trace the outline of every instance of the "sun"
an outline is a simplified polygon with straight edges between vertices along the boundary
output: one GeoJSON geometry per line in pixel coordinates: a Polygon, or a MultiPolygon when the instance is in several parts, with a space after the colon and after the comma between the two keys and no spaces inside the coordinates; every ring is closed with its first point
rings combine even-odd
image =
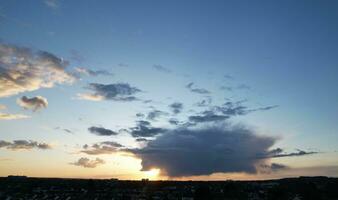
{"type": "Polygon", "coordinates": [[[148,170],[150,171],[145,171],[144,173],[147,178],[152,179],[156,179],[159,175],[160,173],[160,169],[154,168],[152,169],[148,170]]]}

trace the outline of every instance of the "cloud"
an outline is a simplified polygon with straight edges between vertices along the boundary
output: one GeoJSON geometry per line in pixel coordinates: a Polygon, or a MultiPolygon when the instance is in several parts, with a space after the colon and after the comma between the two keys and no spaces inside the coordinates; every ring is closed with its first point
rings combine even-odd
{"type": "Polygon", "coordinates": [[[57,127],[53,128],[56,130],[62,130],[67,133],[72,134],[74,134],[74,132],[69,129],[65,128],[57,127]]]}
{"type": "Polygon", "coordinates": [[[69,163],[72,165],[79,166],[86,168],[94,168],[100,165],[105,164],[105,161],[99,158],[94,159],[96,160],[91,160],[88,158],[83,157],[81,158],[77,161],[73,163],[69,163]]]}
{"type": "Polygon", "coordinates": [[[273,109],[278,107],[278,105],[269,106],[250,109],[246,106],[244,106],[242,105],[243,101],[239,101],[233,102],[229,101],[220,106],[218,106],[214,107],[214,110],[230,117],[232,116],[245,115],[253,112],[260,111],[265,111],[273,109]]]}
{"type": "Polygon", "coordinates": [[[258,169],[260,173],[265,173],[267,174],[278,171],[288,169],[289,167],[285,165],[276,163],[273,163],[269,164],[262,164],[258,166],[258,169]]]}
{"type": "Polygon", "coordinates": [[[262,107],[251,109],[250,109],[246,106],[242,105],[243,101],[237,101],[235,102],[229,101],[220,106],[213,106],[204,111],[188,117],[188,121],[187,125],[196,125],[197,123],[218,122],[223,121],[235,116],[247,115],[247,114],[258,111],[266,111],[278,107],[277,105],[271,106],[262,107]]]}
{"type": "Polygon", "coordinates": [[[139,142],[146,142],[151,141],[145,138],[136,138],[136,141],[139,142]]]}
{"type": "Polygon", "coordinates": [[[136,126],[131,128],[128,130],[127,131],[134,137],[153,137],[161,133],[163,133],[167,131],[166,129],[162,128],[158,128],[152,127],[150,122],[142,120],[138,121],[136,126]]]}
{"type": "Polygon", "coordinates": [[[88,89],[94,92],[90,94],[78,94],[78,97],[81,99],[96,101],[104,100],[125,101],[130,101],[137,100],[137,98],[133,95],[139,92],[141,92],[141,90],[135,87],[130,86],[128,83],[105,84],[94,83],[90,83],[87,89],[88,89]]]}
{"type": "Polygon", "coordinates": [[[59,4],[58,0],[44,0],[44,4],[48,7],[54,9],[55,9],[59,8],[59,4]]]}
{"type": "Polygon", "coordinates": [[[241,172],[250,173],[257,173],[256,166],[266,162],[268,158],[261,158],[257,156],[268,152],[271,147],[275,144],[277,138],[266,136],[257,135],[254,131],[241,126],[219,125],[215,125],[198,129],[187,129],[185,128],[172,130],[155,138],[154,140],[148,142],[146,147],[138,149],[130,149],[129,151],[133,153],[142,160],[142,170],[146,171],[154,168],[158,168],[165,172],[165,174],[171,177],[175,177],[199,175],[209,175],[213,173],[241,172]]]}
{"type": "Polygon", "coordinates": [[[189,122],[196,123],[213,122],[223,121],[230,118],[228,117],[230,116],[223,115],[219,115],[215,114],[212,112],[208,112],[201,115],[195,115],[189,116],[189,122]]]}
{"type": "Polygon", "coordinates": [[[89,76],[96,76],[100,75],[109,76],[113,76],[113,73],[110,72],[106,70],[94,70],[88,69],[81,67],[76,67],[75,70],[78,76],[84,75],[89,76]]]}
{"type": "Polygon", "coordinates": [[[20,97],[22,98],[17,99],[17,104],[24,108],[25,109],[29,109],[35,111],[36,111],[40,109],[47,108],[48,104],[48,103],[47,99],[41,96],[31,97],[33,98],[29,98],[26,96],[20,97]]]}
{"type": "Polygon", "coordinates": [[[9,120],[24,119],[31,117],[26,115],[20,114],[14,114],[4,113],[0,113],[0,120],[9,120]]]}
{"type": "Polygon", "coordinates": [[[0,97],[6,97],[28,91],[33,91],[42,88],[52,88],[55,84],[70,83],[76,79],[64,70],[68,64],[68,62],[48,52],[42,51],[34,51],[28,48],[5,44],[0,44],[0,97]]]}
{"type": "Polygon", "coordinates": [[[266,152],[268,153],[262,156],[272,158],[285,157],[302,156],[314,154],[320,153],[318,152],[312,151],[308,152],[303,150],[297,149],[297,152],[287,153],[285,153],[283,149],[279,148],[277,148],[272,150],[268,152],[266,152]]]}
{"type": "Polygon", "coordinates": [[[179,102],[176,102],[169,105],[169,106],[174,114],[177,114],[181,112],[183,108],[183,104],[179,102]]]}
{"type": "Polygon", "coordinates": [[[11,150],[30,150],[35,148],[36,149],[40,149],[44,150],[53,148],[51,147],[52,146],[46,143],[39,143],[35,141],[29,140],[30,141],[24,140],[14,140],[13,142],[3,141],[5,140],[0,140],[0,148],[5,148],[11,150]]]}
{"type": "Polygon", "coordinates": [[[234,89],[232,87],[228,86],[221,86],[220,89],[222,90],[231,91],[234,89]]]}
{"type": "Polygon", "coordinates": [[[210,106],[212,102],[212,98],[209,96],[205,99],[201,100],[201,101],[196,103],[196,106],[201,107],[203,107],[210,106]]]}
{"type": "Polygon", "coordinates": [[[3,110],[7,108],[5,105],[0,104],[0,110],[3,110]]]}
{"type": "Polygon", "coordinates": [[[172,118],[167,121],[172,125],[179,125],[180,121],[174,118],[172,118]]]}
{"type": "Polygon", "coordinates": [[[142,113],[138,113],[137,112],[136,117],[140,118],[144,118],[146,116],[142,113]]]}
{"type": "Polygon", "coordinates": [[[91,134],[92,133],[96,135],[103,136],[109,136],[116,135],[119,133],[112,131],[112,130],[101,127],[91,126],[93,127],[89,127],[88,130],[91,134]]]}
{"type": "Polygon", "coordinates": [[[164,115],[167,115],[167,113],[159,110],[152,110],[154,111],[150,111],[147,115],[147,119],[153,121],[154,121],[158,118],[164,115]]]}
{"type": "Polygon", "coordinates": [[[96,143],[91,146],[90,146],[86,144],[83,147],[83,148],[80,152],[90,155],[110,154],[117,152],[119,149],[123,147],[124,146],[116,142],[110,141],[103,141],[105,142],[97,143],[96,143]]]}
{"type": "Polygon", "coordinates": [[[170,73],[173,72],[169,69],[161,65],[153,65],[153,69],[154,68],[159,71],[166,73],[170,73]]]}
{"type": "Polygon", "coordinates": [[[190,82],[190,83],[186,85],[186,88],[190,90],[192,92],[202,94],[208,94],[211,93],[207,90],[202,88],[193,88],[194,83],[192,82],[190,82]]]}
{"type": "Polygon", "coordinates": [[[227,74],[223,76],[223,78],[229,80],[233,80],[235,78],[233,76],[229,75],[227,75],[227,74]]]}

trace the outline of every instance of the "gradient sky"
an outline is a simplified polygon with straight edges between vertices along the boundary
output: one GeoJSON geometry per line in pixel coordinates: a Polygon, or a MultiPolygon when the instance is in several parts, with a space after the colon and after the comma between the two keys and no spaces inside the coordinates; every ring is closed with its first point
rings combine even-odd
{"type": "Polygon", "coordinates": [[[160,179],[263,179],[307,175],[338,176],[338,171],[338,36],[338,2],[333,0],[317,1],[308,0],[272,1],[93,1],[37,0],[29,1],[5,0],[0,3],[0,177],[14,174],[31,176],[138,179],[143,178],[160,179]]]}

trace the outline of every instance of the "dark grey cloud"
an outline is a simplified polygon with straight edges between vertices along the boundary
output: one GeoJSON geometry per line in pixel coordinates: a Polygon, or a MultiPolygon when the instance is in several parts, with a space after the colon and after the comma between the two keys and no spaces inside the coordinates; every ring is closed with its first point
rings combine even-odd
{"type": "Polygon", "coordinates": [[[39,110],[40,109],[47,108],[48,104],[48,103],[47,99],[41,96],[38,96],[30,98],[26,96],[22,96],[21,98],[17,99],[17,104],[24,108],[25,109],[29,109],[35,111],[39,110]]]}
{"type": "Polygon", "coordinates": [[[252,109],[247,107],[247,106],[242,105],[244,101],[239,101],[231,102],[233,101],[229,101],[220,106],[212,106],[202,112],[189,116],[187,125],[196,125],[197,123],[216,122],[224,121],[231,118],[232,117],[237,116],[246,115],[253,112],[260,111],[265,111],[270,110],[277,107],[276,105],[272,106],[261,107],[252,109]]]}
{"type": "Polygon", "coordinates": [[[155,120],[162,116],[167,115],[168,113],[158,110],[152,110],[154,111],[150,111],[147,115],[147,119],[153,121],[157,121],[155,120]]]}
{"type": "Polygon", "coordinates": [[[213,173],[241,172],[252,173],[257,173],[256,165],[265,163],[268,158],[260,158],[258,155],[267,153],[271,147],[275,144],[276,138],[258,135],[251,130],[240,126],[218,125],[196,129],[177,129],[169,131],[165,134],[160,135],[153,140],[148,142],[146,147],[139,149],[130,149],[129,151],[133,153],[142,160],[142,170],[146,171],[154,168],[158,168],[167,175],[171,177],[175,177],[199,175],[209,175],[213,173]]]}
{"type": "Polygon", "coordinates": [[[265,111],[273,109],[279,107],[279,105],[272,105],[274,106],[270,106],[262,107],[258,108],[249,110],[250,112],[261,111],[265,111]]]}
{"type": "Polygon", "coordinates": [[[221,106],[217,106],[213,109],[220,112],[224,114],[225,115],[231,116],[244,115],[254,112],[259,111],[265,111],[273,109],[278,107],[278,105],[269,106],[256,108],[252,109],[247,107],[247,106],[242,105],[243,101],[238,101],[234,102],[228,101],[221,106]]]}
{"type": "Polygon", "coordinates": [[[205,107],[210,106],[212,102],[212,98],[209,96],[207,97],[205,98],[207,99],[204,99],[196,103],[196,106],[201,107],[205,107]]]}
{"type": "Polygon", "coordinates": [[[210,111],[211,112],[204,112],[203,114],[199,115],[195,115],[189,116],[189,122],[194,123],[212,122],[214,122],[223,121],[230,118],[228,117],[230,116],[223,115],[219,115],[214,113],[210,111]]]}
{"type": "Polygon", "coordinates": [[[298,149],[297,150],[296,152],[286,153],[285,153],[283,149],[279,148],[277,148],[272,150],[268,152],[264,155],[263,156],[271,158],[285,157],[302,156],[314,154],[316,154],[320,152],[312,151],[306,151],[298,149]]]}
{"type": "Polygon", "coordinates": [[[192,122],[198,122],[196,123],[205,122],[213,122],[222,121],[228,119],[229,117],[224,115],[208,114],[204,115],[197,115],[189,116],[189,121],[192,122]]]}
{"type": "Polygon", "coordinates": [[[168,122],[172,125],[179,125],[180,123],[180,121],[174,118],[171,118],[171,120],[170,118],[168,122]]]}
{"type": "Polygon", "coordinates": [[[35,141],[29,140],[14,140],[13,142],[3,141],[5,140],[0,140],[0,148],[5,148],[11,150],[25,150],[38,149],[47,150],[45,149],[50,149],[52,148],[51,145],[50,145],[46,143],[39,143],[35,141]]]}
{"type": "Polygon", "coordinates": [[[146,142],[151,141],[145,138],[136,138],[136,141],[139,142],[146,142]]]}
{"type": "Polygon", "coordinates": [[[161,65],[153,65],[153,69],[154,68],[159,71],[166,73],[170,73],[173,72],[169,69],[161,65]]]}
{"type": "Polygon", "coordinates": [[[128,130],[127,131],[134,137],[153,137],[159,134],[163,133],[167,131],[167,129],[161,128],[152,127],[151,123],[149,121],[141,120],[139,121],[137,121],[137,123],[135,127],[133,127],[128,130]]]}
{"type": "Polygon", "coordinates": [[[146,116],[142,113],[138,113],[137,112],[136,117],[140,118],[144,118],[146,116]]]}
{"type": "Polygon", "coordinates": [[[81,67],[76,67],[75,69],[77,77],[78,76],[84,75],[91,76],[97,76],[101,75],[106,76],[111,76],[115,75],[113,73],[106,70],[93,70],[81,67]]]}
{"type": "Polygon", "coordinates": [[[68,66],[68,62],[48,52],[42,51],[33,51],[32,49],[18,46],[0,43],[0,97],[5,97],[14,95],[19,93],[36,90],[40,88],[51,88],[56,84],[71,83],[76,79],[70,73],[66,72],[66,67],[68,66]]]}
{"type": "Polygon", "coordinates": [[[176,114],[180,113],[181,112],[183,108],[183,104],[179,102],[175,102],[169,105],[169,106],[173,113],[176,114]]]}
{"type": "Polygon", "coordinates": [[[187,90],[188,89],[192,92],[202,94],[208,94],[211,93],[207,90],[202,88],[198,88],[194,87],[196,88],[193,87],[194,83],[192,82],[190,82],[190,83],[186,85],[187,90]]]}
{"type": "Polygon", "coordinates": [[[130,101],[137,100],[137,99],[134,95],[139,92],[141,92],[141,90],[135,87],[130,86],[128,83],[103,84],[95,83],[90,83],[87,88],[88,89],[92,91],[94,93],[80,94],[78,95],[80,99],[92,100],[96,101],[105,100],[126,101],[130,101]]]}
{"type": "Polygon", "coordinates": [[[83,145],[83,149],[80,152],[90,155],[110,154],[114,153],[118,151],[124,146],[116,142],[112,141],[103,141],[105,142],[96,143],[90,146],[87,144],[83,145]]]}
{"type": "Polygon", "coordinates": [[[258,169],[260,173],[267,173],[267,174],[278,171],[288,169],[289,167],[285,165],[277,163],[273,163],[269,164],[263,164],[259,165],[258,169]]]}
{"type": "Polygon", "coordinates": [[[90,158],[83,157],[81,158],[77,161],[69,164],[72,164],[70,165],[80,166],[86,168],[94,168],[100,165],[105,164],[105,161],[103,159],[97,158],[93,160],[88,159],[90,158]]]}
{"type": "Polygon", "coordinates": [[[102,127],[92,126],[88,128],[88,130],[89,132],[99,136],[108,136],[117,135],[118,133],[109,129],[104,128],[102,127]]]}

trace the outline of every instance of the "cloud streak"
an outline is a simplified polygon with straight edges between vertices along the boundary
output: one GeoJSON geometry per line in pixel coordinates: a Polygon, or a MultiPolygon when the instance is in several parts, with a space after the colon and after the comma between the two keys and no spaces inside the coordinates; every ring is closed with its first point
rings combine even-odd
{"type": "Polygon", "coordinates": [[[100,136],[109,136],[116,135],[119,133],[112,131],[112,130],[101,127],[91,126],[93,127],[89,127],[88,130],[90,133],[100,136]]]}
{"type": "Polygon", "coordinates": [[[106,70],[93,70],[81,67],[76,67],[75,70],[78,76],[84,75],[89,76],[97,76],[101,75],[108,76],[113,76],[114,74],[106,70]]]}
{"type": "Polygon", "coordinates": [[[124,147],[124,146],[116,142],[110,141],[103,141],[105,142],[97,143],[96,143],[91,146],[90,146],[86,144],[84,145],[82,150],[79,152],[84,153],[90,155],[96,155],[107,154],[111,154],[119,151],[120,148],[124,147]]]}
{"type": "Polygon", "coordinates": [[[153,68],[161,72],[167,73],[171,73],[173,72],[169,69],[161,65],[153,65],[153,68]]]}
{"type": "Polygon", "coordinates": [[[25,115],[21,114],[17,114],[3,113],[0,112],[0,120],[12,120],[23,119],[30,118],[30,116],[25,115]]]}
{"type": "Polygon", "coordinates": [[[103,84],[96,83],[91,83],[85,88],[92,91],[92,93],[78,94],[78,97],[81,99],[96,101],[106,100],[123,101],[133,101],[138,99],[134,96],[137,92],[141,92],[141,90],[135,87],[130,86],[128,83],[103,84]]]}
{"type": "Polygon", "coordinates": [[[38,149],[45,150],[53,148],[51,147],[52,146],[46,143],[39,143],[35,141],[29,140],[14,140],[13,142],[3,141],[5,140],[0,140],[0,148],[5,148],[9,150],[25,150],[38,149]]]}

